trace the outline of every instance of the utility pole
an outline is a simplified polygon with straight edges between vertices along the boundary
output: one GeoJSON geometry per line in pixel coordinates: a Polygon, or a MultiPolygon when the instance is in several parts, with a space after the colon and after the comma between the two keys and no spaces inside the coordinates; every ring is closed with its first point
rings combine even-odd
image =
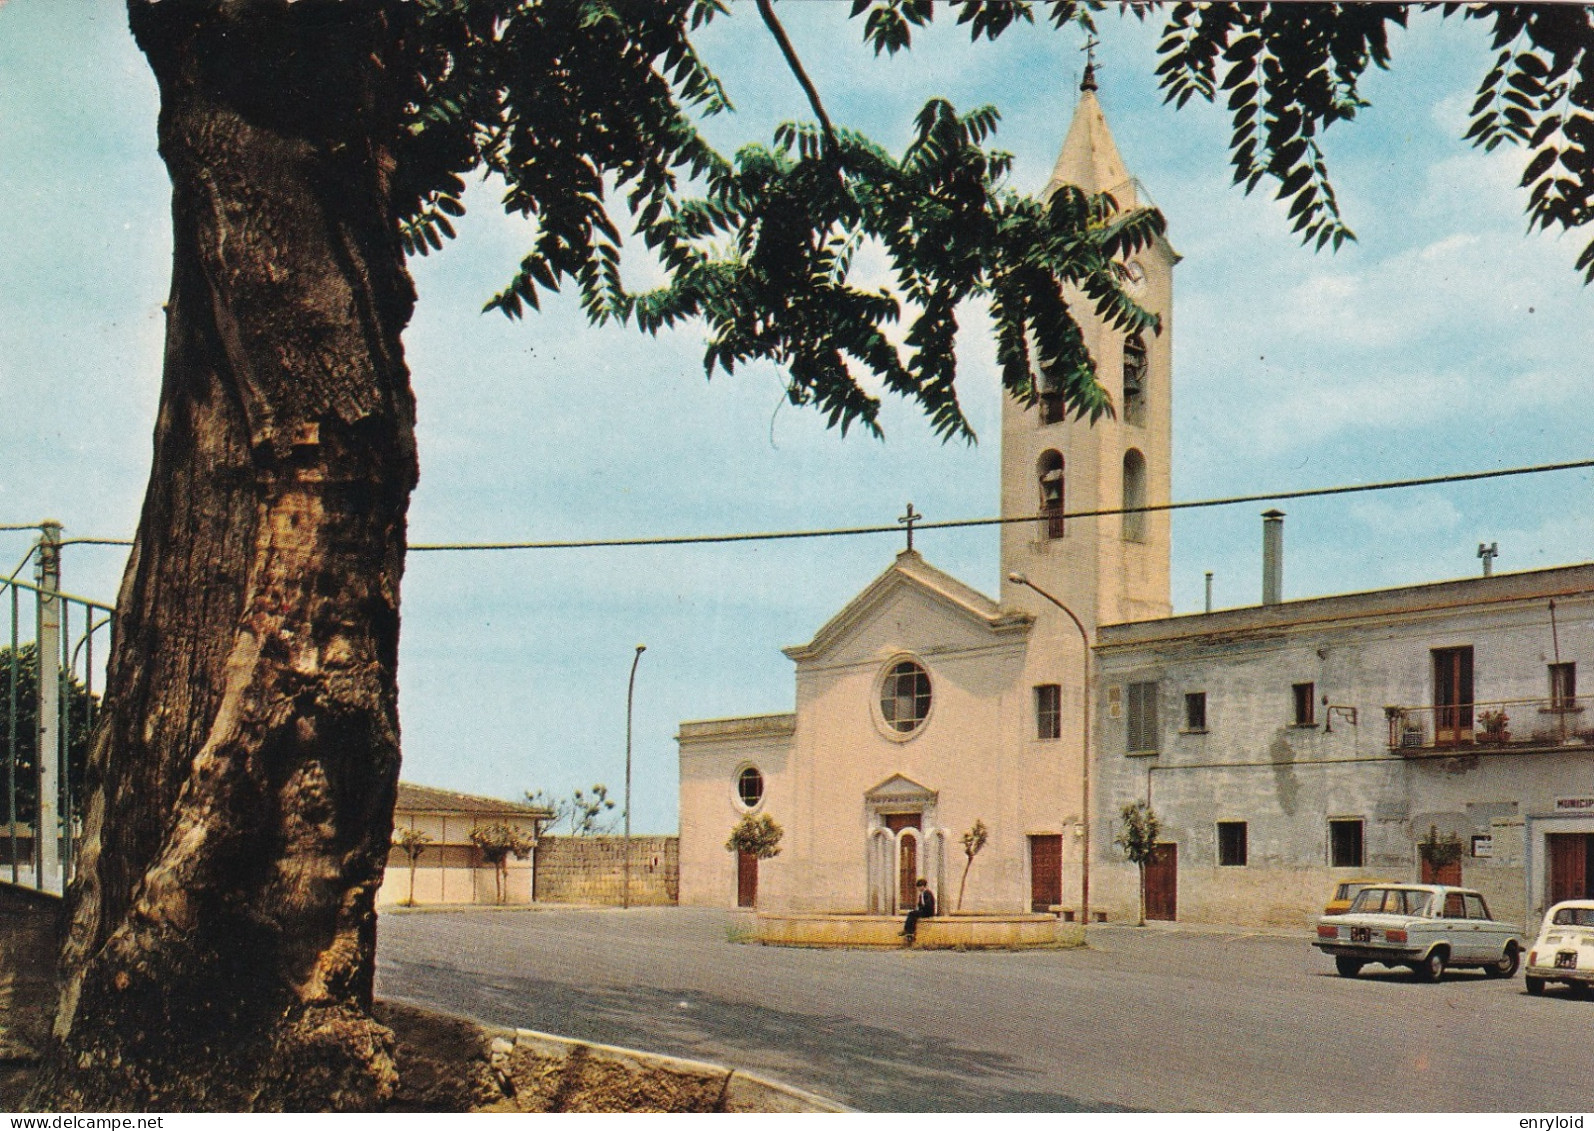
{"type": "Polygon", "coordinates": [[[45,520],[40,526],[36,573],[38,583],[36,641],[36,709],[37,817],[34,831],[37,889],[64,892],[60,850],[61,823],[59,805],[63,745],[60,704],[61,682],[59,668],[61,652],[60,548],[62,525],[56,520],[45,520]]]}
{"type": "Polygon", "coordinates": [[[628,910],[630,901],[631,850],[631,795],[632,773],[632,727],[634,688],[637,668],[641,655],[646,649],[645,644],[637,644],[628,682],[626,714],[626,739],[623,886],[622,907],[628,910]]]}

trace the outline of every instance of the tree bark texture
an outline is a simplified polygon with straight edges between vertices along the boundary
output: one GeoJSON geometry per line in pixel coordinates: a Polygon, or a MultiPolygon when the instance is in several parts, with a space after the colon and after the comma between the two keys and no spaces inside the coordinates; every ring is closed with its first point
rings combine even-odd
{"type": "Polygon", "coordinates": [[[388,854],[399,760],[396,671],[406,511],[416,476],[413,402],[400,339],[415,301],[388,201],[390,112],[380,92],[388,37],[379,3],[308,0],[129,0],[130,24],[160,83],[159,145],[173,184],[174,259],[163,379],[151,478],[122,591],[105,708],[91,758],[86,838],[74,887],[54,1050],[39,1097],[54,1106],[82,1109],[361,1109],[381,1104],[395,1085],[391,1033],[371,1019],[376,893],[388,854]]]}

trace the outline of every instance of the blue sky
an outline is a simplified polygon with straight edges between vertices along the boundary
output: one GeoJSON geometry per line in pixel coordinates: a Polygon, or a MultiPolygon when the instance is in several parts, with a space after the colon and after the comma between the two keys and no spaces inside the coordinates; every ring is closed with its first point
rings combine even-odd
{"type": "MultiPolygon", "coordinates": [[[[1420,15],[1393,43],[1394,67],[1365,83],[1372,107],[1326,140],[1339,198],[1360,241],[1331,256],[1299,247],[1277,202],[1229,188],[1226,118],[1213,107],[1165,108],[1152,79],[1157,25],[1103,17],[1099,95],[1126,162],[1168,217],[1172,242],[1185,257],[1176,274],[1174,499],[1190,499],[1580,459],[1591,455],[1586,411],[1594,391],[1594,298],[1572,271],[1578,240],[1525,231],[1518,151],[1477,152],[1460,141],[1473,87],[1489,57],[1481,26],[1420,15]]],[[[501,215],[491,184],[474,187],[459,241],[413,266],[421,298],[406,344],[418,397],[422,476],[411,510],[411,541],[602,538],[891,523],[908,500],[933,520],[996,515],[999,398],[981,312],[967,310],[959,389],[982,443],[941,445],[908,405],[886,406],[886,442],[825,431],[819,417],[781,405],[778,375],[756,367],[705,383],[696,329],[650,338],[620,329],[593,330],[564,298],[519,325],[479,311],[525,250],[526,227],[501,215]]],[[[778,647],[804,641],[901,548],[898,537],[872,537],[720,547],[412,555],[405,583],[400,695],[408,779],[503,797],[623,781],[625,688],[634,644],[646,642],[636,691],[635,828],[674,831],[678,721],[791,708],[791,666],[778,647]]],[[[147,476],[169,268],[168,183],[155,150],[156,89],[115,0],[13,0],[0,6],[0,526],[56,516],[74,536],[130,536],[147,476]]],[[[1479,541],[1498,541],[1500,572],[1588,560],[1593,531],[1586,471],[1287,504],[1287,598],[1474,575],[1479,541]]],[[[1063,141],[1082,65],[1078,35],[1040,27],[975,47],[948,20],[899,58],[875,60],[840,2],[780,7],[834,118],[900,150],[916,110],[932,94],[1002,109],[999,145],[1015,154],[1014,186],[1038,191],[1063,141]]],[[[709,126],[722,148],[760,139],[807,107],[748,3],[701,41],[739,110],[709,126]]],[[[1260,505],[1175,514],[1172,594],[1177,612],[1199,610],[1207,569],[1220,607],[1259,600],[1260,505]]],[[[925,532],[918,546],[932,562],[993,594],[998,572],[995,531],[925,532]]],[[[70,590],[112,599],[125,555],[81,546],[64,563],[70,590]]],[[[26,552],[26,534],[0,534],[5,570],[26,552]]]]}

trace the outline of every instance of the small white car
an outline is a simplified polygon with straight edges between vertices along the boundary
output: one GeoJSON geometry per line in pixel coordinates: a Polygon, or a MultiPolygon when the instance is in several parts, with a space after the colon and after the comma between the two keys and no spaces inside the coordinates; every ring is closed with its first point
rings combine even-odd
{"type": "Polygon", "coordinates": [[[1518,970],[1524,943],[1514,927],[1492,920],[1482,895],[1475,891],[1434,884],[1378,884],[1361,890],[1346,913],[1319,918],[1315,945],[1334,958],[1339,975],[1354,978],[1367,963],[1409,967],[1423,981],[1438,981],[1447,967],[1477,967],[1492,977],[1512,977],[1518,970]]]}
{"type": "Polygon", "coordinates": [[[1594,986],[1594,899],[1562,901],[1553,906],[1544,917],[1537,940],[1529,951],[1525,973],[1525,983],[1528,993],[1538,995],[1543,993],[1548,982],[1564,982],[1575,992],[1587,995],[1594,986]]]}

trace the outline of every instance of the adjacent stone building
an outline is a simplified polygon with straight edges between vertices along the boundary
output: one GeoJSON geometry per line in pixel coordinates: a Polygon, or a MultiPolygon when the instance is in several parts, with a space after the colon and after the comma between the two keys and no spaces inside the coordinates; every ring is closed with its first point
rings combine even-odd
{"type": "Polygon", "coordinates": [[[1101,693],[1097,719],[1099,898],[1116,918],[1135,915],[1139,880],[1110,845],[1122,803],[1149,799],[1162,824],[1158,856],[1148,871],[1148,913],[1152,918],[1303,926],[1318,914],[1335,881],[1360,877],[1457,882],[1482,890],[1497,917],[1531,926],[1553,901],[1594,895],[1594,701],[1577,695],[1577,669],[1594,655],[1594,564],[1104,626],[1096,653],[1101,693]],[[1456,846],[1429,854],[1425,860],[1423,841],[1456,846]]]}

